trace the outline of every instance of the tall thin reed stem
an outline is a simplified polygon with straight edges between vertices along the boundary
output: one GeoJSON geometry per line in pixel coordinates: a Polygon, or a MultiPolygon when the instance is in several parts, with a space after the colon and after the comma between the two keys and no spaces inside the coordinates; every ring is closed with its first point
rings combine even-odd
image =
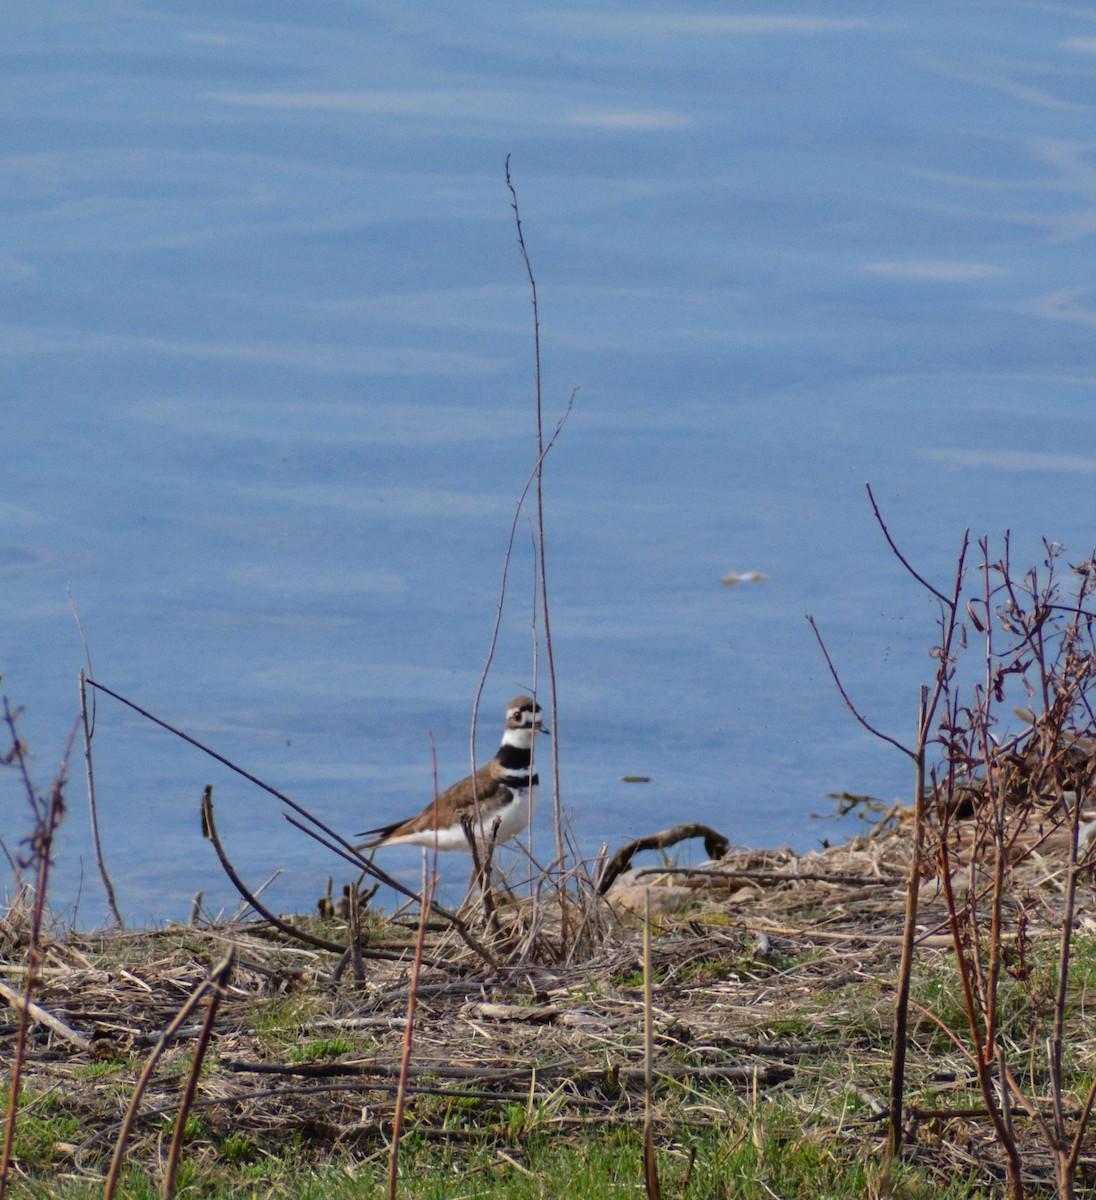
{"type": "Polygon", "coordinates": [[[86,673],[81,669],[79,676],[79,689],[81,709],[81,718],[84,735],[85,764],[91,829],[97,865],[104,888],[112,918],[119,929],[124,929],[124,923],[117,904],[114,888],[105,864],[99,825],[93,766],[92,748],[93,726],[89,713],[86,673]]]}
{"type": "Polygon", "coordinates": [[[925,751],[928,687],[920,687],[917,723],[917,752],[914,759],[914,793],[915,797],[913,838],[906,892],[906,903],[895,1002],[895,1018],[889,1091],[889,1157],[900,1155],[903,1140],[904,1086],[908,1031],[908,1015],[921,876],[923,869],[926,811],[926,780],[925,751]]]}
{"type": "Polygon", "coordinates": [[[427,929],[432,902],[437,883],[436,856],[435,850],[434,870],[429,872],[426,868],[427,857],[424,853],[422,901],[408,996],[408,1007],[398,1080],[390,1152],[387,1194],[388,1200],[396,1200],[398,1189],[398,1176],[400,1148],[413,1044],[418,992],[427,929]]]}
{"type": "Polygon", "coordinates": [[[552,735],[553,792],[557,859],[560,872],[560,897],[562,902],[562,881],[565,870],[566,848],[559,771],[559,754],[558,713],[555,662],[551,631],[551,621],[544,530],[543,473],[544,444],[539,309],[537,285],[525,241],[516,190],[511,177],[509,155],[506,161],[506,182],[511,195],[519,246],[531,289],[534,334],[535,396],[537,455],[535,474],[536,524],[542,619],[544,631],[545,657],[548,677],[552,735]]]}

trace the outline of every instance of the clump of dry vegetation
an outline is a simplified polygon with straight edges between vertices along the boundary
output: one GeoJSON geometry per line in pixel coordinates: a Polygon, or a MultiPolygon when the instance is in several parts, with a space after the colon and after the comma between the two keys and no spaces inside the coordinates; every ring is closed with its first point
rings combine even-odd
{"type": "MultiPolygon", "coordinates": [[[[380,1164],[390,1150],[416,956],[416,924],[365,913],[362,924],[365,979],[332,981],[337,956],[297,942],[261,919],[215,927],[43,938],[36,1015],[27,1035],[20,1121],[41,1133],[40,1109],[48,1109],[53,1141],[17,1150],[13,1175],[32,1193],[36,1179],[103,1181],[137,1078],[164,1031],[232,945],[235,956],[189,1115],[183,1153],[192,1170],[220,1178],[261,1162],[292,1160],[313,1170],[346,1163],[380,1164]]],[[[839,1151],[860,1183],[886,1141],[894,980],[901,946],[912,814],[905,810],[847,845],[811,853],[739,851],[699,869],[638,868],[618,883],[618,899],[639,885],[652,893],[653,1131],[660,1152],[700,1153],[716,1138],[730,1179],[734,1155],[755,1154],[767,1128],[798,1120],[801,1137],[839,1151]]],[[[521,1180],[545,1138],[577,1146],[618,1132],[637,1139],[646,1114],[642,921],[623,910],[598,954],[573,963],[508,964],[491,971],[448,925],[436,922],[418,959],[414,1047],[406,1077],[405,1172],[441,1146],[469,1161],[486,1156],[506,1178],[521,1180]]],[[[977,1072],[953,1030],[963,1028],[946,895],[939,885],[926,889],[908,1049],[907,1151],[919,1179],[952,1182],[970,1176],[991,1195],[1006,1177],[987,1113],[977,1102],[977,1072]]],[[[200,1010],[176,1031],[157,1065],[128,1140],[126,1164],[157,1177],[202,1029],[200,1010]]],[[[1017,867],[1016,882],[1035,900],[1054,901],[1058,890],[1053,852],[1046,840],[1017,867]]],[[[25,906],[15,906],[0,925],[4,961],[14,967],[25,957],[32,922],[25,906]]],[[[1028,1181],[1046,1186],[1054,1168],[1027,1119],[1015,1121],[1028,1181]]],[[[1045,969],[1053,937],[1031,922],[1028,956],[1045,969]]],[[[1026,1017],[1017,993],[1001,1034],[1021,1038],[1026,1017]]],[[[333,919],[303,923],[337,942],[349,929],[333,919]]],[[[1,1028],[4,1061],[11,1061],[18,1019],[1,1028]]],[[[1067,1036],[1084,1046],[1083,1012],[1068,1016],[1067,1036]]],[[[1082,988],[1096,970],[1086,957],[1076,981],[1082,988]]],[[[1096,918],[1088,902],[1077,908],[1081,924],[1096,918]]]]}

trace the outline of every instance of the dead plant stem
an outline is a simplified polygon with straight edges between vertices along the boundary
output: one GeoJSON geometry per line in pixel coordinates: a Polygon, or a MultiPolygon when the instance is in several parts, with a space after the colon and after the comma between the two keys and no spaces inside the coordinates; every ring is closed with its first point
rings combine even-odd
{"type": "Polygon", "coordinates": [[[643,961],[644,1100],[643,1154],[645,1186],[648,1200],[661,1200],[657,1155],[654,1139],[653,1100],[653,967],[650,890],[646,889],[644,896],[643,961]]]}
{"type": "Polygon", "coordinates": [[[405,1031],[400,1063],[394,1113],[390,1152],[387,1194],[389,1200],[396,1200],[398,1189],[398,1178],[400,1146],[410,1073],[418,992],[427,927],[437,879],[435,851],[435,869],[428,873],[426,869],[426,856],[424,855],[424,875],[422,893],[422,904],[414,958],[412,966],[405,1031]]]}
{"type": "Polygon", "coordinates": [[[908,1028],[909,1001],[915,945],[920,882],[923,869],[926,811],[925,743],[928,699],[928,688],[922,685],[919,693],[917,751],[914,760],[914,813],[913,842],[906,891],[906,903],[895,1002],[895,1019],[889,1089],[889,1157],[897,1157],[901,1152],[903,1137],[904,1086],[908,1028]]]}
{"type": "Polygon", "coordinates": [[[65,813],[64,786],[67,781],[69,757],[76,730],[75,724],[70,733],[62,763],[47,800],[43,802],[37,793],[30,777],[24,744],[18,734],[15,718],[5,697],[4,716],[12,738],[12,755],[18,763],[24,784],[26,797],[34,819],[34,830],[30,840],[32,861],[37,867],[34,901],[22,1004],[19,1008],[19,1022],[11,1068],[6,1122],[0,1160],[0,1200],[4,1200],[11,1171],[23,1069],[29,1032],[33,1019],[33,997],[43,959],[41,939],[54,837],[65,813]]]}
{"type": "Polygon", "coordinates": [[[118,1132],[114,1151],[104,1186],[103,1200],[112,1200],[117,1190],[128,1141],[139,1112],[141,1103],[157,1065],[171,1041],[185,1024],[213,984],[213,978],[230,956],[226,955],[207,977],[195,988],[160,1036],[148,1058],[135,1086],[130,1102],[118,1132]]]}
{"type": "Polygon", "coordinates": [[[536,524],[546,663],[549,682],[549,703],[551,716],[553,785],[556,847],[561,872],[560,901],[563,902],[562,876],[566,855],[559,771],[558,713],[555,662],[552,639],[544,529],[543,468],[544,445],[539,307],[536,281],[525,241],[516,190],[511,177],[509,155],[505,169],[507,186],[511,194],[519,247],[530,285],[533,315],[537,454],[535,473],[536,524]]]}
{"type": "Polygon", "coordinates": [[[95,788],[92,750],[93,724],[90,718],[87,691],[87,676],[82,669],[79,675],[79,689],[81,709],[81,718],[84,735],[85,762],[90,821],[97,866],[103,884],[112,918],[119,929],[125,928],[116,900],[115,891],[106,866],[102,848],[95,788]]]}
{"type": "Polygon", "coordinates": [[[179,1106],[165,1170],[162,1192],[162,1200],[171,1200],[175,1193],[177,1175],[181,1156],[187,1120],[195,1099],[200,1072],[210,1041],[223,990],[230,978],[236,955],[235,947],[230,947],[227,953],[214,967],[210,973],[208,981],[210,996],[206,1014],[193,1053],[192,1062],[179,1106]]]}

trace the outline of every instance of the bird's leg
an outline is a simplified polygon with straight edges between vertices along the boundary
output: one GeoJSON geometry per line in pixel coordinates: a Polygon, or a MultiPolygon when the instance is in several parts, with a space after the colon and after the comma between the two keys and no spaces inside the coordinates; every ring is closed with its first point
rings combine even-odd
{"type": "Polygon", "coordinates": [[[486,926],[494,933],[500,932],[497,916],[497,902],[491,879],[491,867],[499,830],[501,825],[501,817],[496,817],[492,824],[483,861],[483,869],[480,882],[486,926]]]}
{"type": "Polygon", "coordinates": [[[479,845],[474,833],[475,823],[471,813],[461,813],[460,822],[470,850],[473,862],[473,868],[465,896],[461,904],[462,909],[469,901],[473,891],[480,882],[483,870],[479,850],[479,845]]]}
{"type": "Polygon", "coordinates": [[[482,900],[485,919],[485,927],[494,932],[499,931],[494,893],[490,881],[491,864],[501,822],[501,818],[496,817],[492,825],[490,834],[484,844],[486,848],[485,854],[481,857],[481,844],[474,835],[474,823],[471,814],[462,814],[461,823],[473,857],[474,868],[466,897],[466,902],[474,887],[478,885],[482,900]]]}

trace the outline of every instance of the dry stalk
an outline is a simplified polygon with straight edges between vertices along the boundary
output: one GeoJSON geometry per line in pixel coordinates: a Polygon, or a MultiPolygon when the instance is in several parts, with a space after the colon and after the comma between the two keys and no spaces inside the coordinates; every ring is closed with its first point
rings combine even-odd
{"type": "Polygon", "coordinates": [[[103,1200],[112,1200],[117,1190],[127,1144],[140,1109],[141,1102],[158,1064],[171,1041],[184,1026],[207,992],[220,986],[232,964],[233,956],[231,950],[192,992],[168,1026],[163,1030],[138,1079],[117,1136],[115,1148],[105,1182],[103,1200]]]}
{"type": "Polygon", "coordinates": [[[645,895],[643,938],[643,965],[644,1077],[644,1177],[648,1200],[661,1200],[657,1155],[654,1140],[653,1117],[653,981],[650,895],[649,889],[645,895]]]}
{"type": "Polygon", "coordinates": [[[177,1113],[173,1136],[166,1165],[162,1193],[163,1200],[172,1200],[175,1190],[178,1168],[181,1157],[186,1124],[195,1096],[202,1064],[212,1036],[213,1029],[223,990],[230,979],[236,956],[235,947],[230,947],[229,951],[211,971],[208,980],[210,998],[205,1018],[196,1043],[191,1066],[177,1113]]]}
{"type": "Polygon", "coordinates": [[[398,1185],[398,1176],[400,1145],[410,1072],[418,992],[426,935],[433,898],[437,883],[436,854],[435,850],[433,869],[427,876],[425,855],[424,860],[423,898],[414,958],[412,965],[406,1024],[400,1062],[390,1151],[387,1200],[396,1200],[398,1185]]]}
{"type": "Polygon", "coordinates": [[[79,688],[81,711],[81,719],[84,736],[85,761],[90,821],[97,866],[103,884],[112,918],[119,929],[125,928],[117,903],[114,888],[105,864],[100,833],[94,778],[92,750],[93,719],[89,714],[86,674],[82,669],[79,675],[79,688]]]}
{"type": "Polygon", "coordinates": [[[348,922],[350,961],[355,982],[361,985],[365,980],[362,951],[361,908],[361,900],[358,886],[356,881],[349,885],[347,918],[348,922]]]}
{"type": "Polygon", "coordinates": [[[36,868],[35,890],[23,996],[19,1006],[19,1026],[12,1060],[5,1131],[0,1158],[0,1200],[6,1195],[11,1168],[28,1034],[34,1017],[33,997],[43,959],[41,939],[54,838],[65,813],[64,789],[68,775],[68,761],[76,730],[74,726],[70,734],[60,769],[47,799],[39,796],[30,777],[25,746],[17,731],[16,716],[4,698],[4,717],[11,739],[11,749],[2,759],[4,765],[17,765],[22,776],[25,793],[34,821],[29,853],[22,866],[36,868]]]}
{"type": "Polygon", "coordinates": [[[553,785],[557,860],[564,863],[566,848],[563,827],[563,811],[559,776],[558,723],[555,664],[552,639],[544,531],[543,474],[544,443],[539,311],[536,281],[524,237],[516,190],[511,177],[509,155],[505,165],[506,183],[511,196],[520,253],[529,279],[533,314],[537,455],[535,471],[536,499],[536,529],[542,617],[544,628],[545,654],[549,680],[550,709],[553,734],[552,747],[553,785]]]}
{"type": "MultiPolygon", "coordinates": [[[[531,290],[533,313],[536,448],[535,461],[515,506],[503,561],[502,577],[490,644],[473,703],[470,733],[470,754],[472,775],[476,770],[475,745],[479,706],[496,651],[506,597],[511,560],[519,521],[532,490],[535,498],[533,548],[536,564],[532,609],[533,665],[533,693],[535,697],[538,660],[538,610],[543,613],[544,641],[550,688],[549,708],[552,731],[553,792],[556,836],[556,859],[546,870],[557,873],[553,895],[560,911],[562,956],[569,956],[571,916],[566,881],[566,841],[559,779],[558,712],[555,690],[555,671],[548,592],[544,535],[543,470],[545,458],[559,436],[573,408],[575,391],[549,438],[545,437],[543,415],[539,312],[536,282],[526,244],[508,157],[506,161],[506,183],[511,196],[519,247],[531,290]]],[[[491,896],[481,887],[488,928],[498,930],[497,920],[491,913],[491,896]]],[[[521,954],[528,954],[532,944],[527,937],[521,954]]],[[[535,903],[541,895],[540,888],[531,893],[535,903]]],[[[483,873],[477,866],[476,877],[483,881],[483,873]]]]}

